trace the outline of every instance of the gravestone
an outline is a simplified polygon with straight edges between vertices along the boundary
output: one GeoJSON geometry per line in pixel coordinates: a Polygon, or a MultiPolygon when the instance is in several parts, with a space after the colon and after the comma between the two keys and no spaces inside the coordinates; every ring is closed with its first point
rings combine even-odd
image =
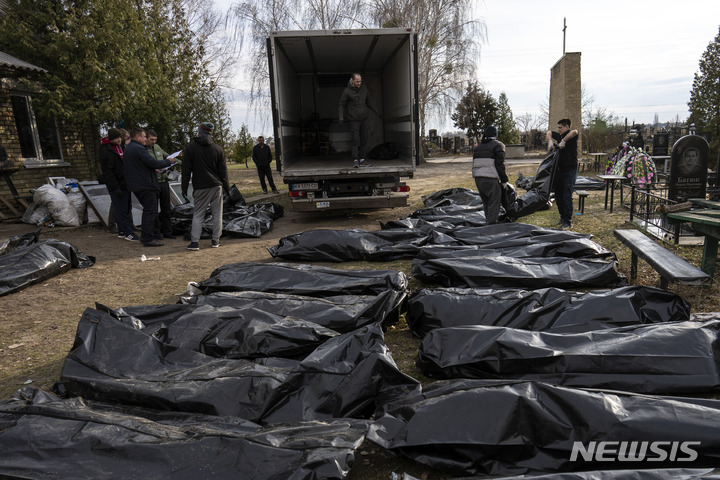
{"type": "Polygon", "coordinates": [[[706,194],[707,172],[709,149],[708,143],[703,137],[696,135],[688,135],[679,139],[672,147],[668,198],[680,202],[686,201],[690,198],[705,198],[706,194]]]}
{"type": "Polygon", "coordinates": [[[658,133],[653,135],[653,148],[652,152],[653,156],[668,156],[669,138],[669,133],[658,133]]]}

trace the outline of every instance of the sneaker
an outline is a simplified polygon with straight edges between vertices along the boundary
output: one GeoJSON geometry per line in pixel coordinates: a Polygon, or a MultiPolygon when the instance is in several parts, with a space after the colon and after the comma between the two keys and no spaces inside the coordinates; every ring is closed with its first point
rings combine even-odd
{"type": "Polygon", "coordinates": [[[266,190],[267,189],[263,190],[263,194],[267,194],[269,192],[266,190]]]}
{"type": "Polygon", "coordinates": [[[567,229],[572,228],[572,222],[570,221],[563,221],[561,227],[563,229],[567,229]]]}
{"type": "Polygon", "coordinates": [[[140,238],[138,236],[133,233],[132,233],[122,237],[126,240],[131,241],[136,241],[134,242],[140,241],[140,238]]]}
{"type": "Polygon", "coordinates": [[[128,234],[119,233],[117,234],[118,238],[120,238],[124,239],[127,235],[128,234]]]}
{"type": "Polygon", "coordinates": [[[212,240],[211,243],[211,247],[214,248],[218,248],[220,246],[220,242],[217,240],[212,240]]]}
{"type": "Polygon", "coordinates": [[[273,192],[271,193],[275,194],[279,194],[279,191],[276,189],[275,189],[271,191],[273,192]]]}
{"type": "Polygon", "coordinates": [[[359,164],[360,166],[367,167],[371,166],[372,165],[368,163],[364,160],[366,159],[360,159],[359,164]]]}
{"type": "Polygon", "coordinates": [[[199,243],[197,242],[190,242],[192,243],[188,244],[186,248],[189,250],[196,251],[197,251],[201,248],[199,248],[199,243]]]}
{"type": "Polygon", "coordinates": [[[359,168],[359,163],[358,159],[354,159],[354,168],[359,168]]]}
{"type": "Polygon", "coordinates": [[[146,247],[159,247],[164,245],[163,243],[159,242],[156,240],[151,240],[153,241],[145,242],[142,244],[146,247]]]}

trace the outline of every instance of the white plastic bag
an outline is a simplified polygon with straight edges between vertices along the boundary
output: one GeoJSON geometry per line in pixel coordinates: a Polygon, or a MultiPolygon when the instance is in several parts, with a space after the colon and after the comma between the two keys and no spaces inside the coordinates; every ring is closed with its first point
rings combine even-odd
{"type": "Polygon", "coordinates": [[[86,204],[86,200],[85,196],[81,193],[77,192],[78,193],[68,193],[67,197],[71,204],[75,209],[77,213],[80,223],[85,223],[86,204]]]}
{"type": "Polygon", "coordinates": [[[77,212],[70,202],[65,193],[47,184],[38,187],[33,196],[33,201],[40,206],[46,206],[50,214],[53,218],[56,226],[80,226],[80,221],[77,212]]]}

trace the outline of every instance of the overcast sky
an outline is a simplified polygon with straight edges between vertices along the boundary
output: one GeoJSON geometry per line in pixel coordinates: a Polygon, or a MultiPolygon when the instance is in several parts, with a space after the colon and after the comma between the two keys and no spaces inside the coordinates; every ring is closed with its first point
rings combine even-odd
{"type": "Polygon", "coordinates": [[[538,114],[549,93],[550,69],[561,58],[563,50],[563,18],[567,18],[566,52],[581,52],[581,69],[582,83],[586,93],[595,97],[595,107],[603,107],[627,122],[650,123],[656,114],[661,122],[674,120],[677,114],[682,121],[688,117],[687,105],[694,75],[698,70],[700,57],[717,34],[720,23],[720,0],[705,0],[684,2],[663,0],[646,1],[618,0],[563,2],[541,2],[526,0],[478,0],[476,13],[487,25],[487,39],[482,48],[477,80],[496,97],[505,90],[515,117],[526,112],[538,114]]]}
{"type": "MultiPolygon", "coordinates": [[[[671,121],[679,115],[682,122],[688,117],[687,104],[694,75],[698,70],[700,57],[717,34],[720,23],[720,0],[698,0],[685,2],[665,0],[618,0],[563,2],[542,2],[535,0],[475,0],[474,14],[487,26],[487,38],[482,42],[477,79],[495,98],[505,91],[515,117],[525,113],[540,114],[540,104],[547,101],[549,90],[550,70],[563,54],[563,17],[567,23],[565,46],[567,52],[581,52],[582,83],[586,93],[594,97],[595,108],[602,107],[629,123],[651,123],[657,113],[660,122],[671,121]]],[[[244,122],[254,135],[272,135],[269,114],[260,119],[248,115],[241,100],[229,104],[234,129],[238,131],[244,122]]],[[[441,132],[454,129],[449,119],[443,126],[439,121],[428,121],[427,129],[436,128],[441,132]]],[[[226,10],[232,0],[215,0],[218,9],[226,10]]]]}

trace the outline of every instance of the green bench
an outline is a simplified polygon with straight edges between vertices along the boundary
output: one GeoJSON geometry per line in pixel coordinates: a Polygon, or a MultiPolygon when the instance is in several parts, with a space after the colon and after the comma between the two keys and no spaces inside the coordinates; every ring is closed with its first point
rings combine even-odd
{"type": "Polygon", "coordinates": [[[661,287],[667,289],[669,283],[685,285],[709,285],[712,281],[712,277],[693,265],[668,250],[650,238],[641,231],[633,229],[614,230],[614,236],[632,251],[631,263],[631,280],[635,280],[637,276],[637,258],[641,258],[649,264],[661,277],[661,287]]]}

